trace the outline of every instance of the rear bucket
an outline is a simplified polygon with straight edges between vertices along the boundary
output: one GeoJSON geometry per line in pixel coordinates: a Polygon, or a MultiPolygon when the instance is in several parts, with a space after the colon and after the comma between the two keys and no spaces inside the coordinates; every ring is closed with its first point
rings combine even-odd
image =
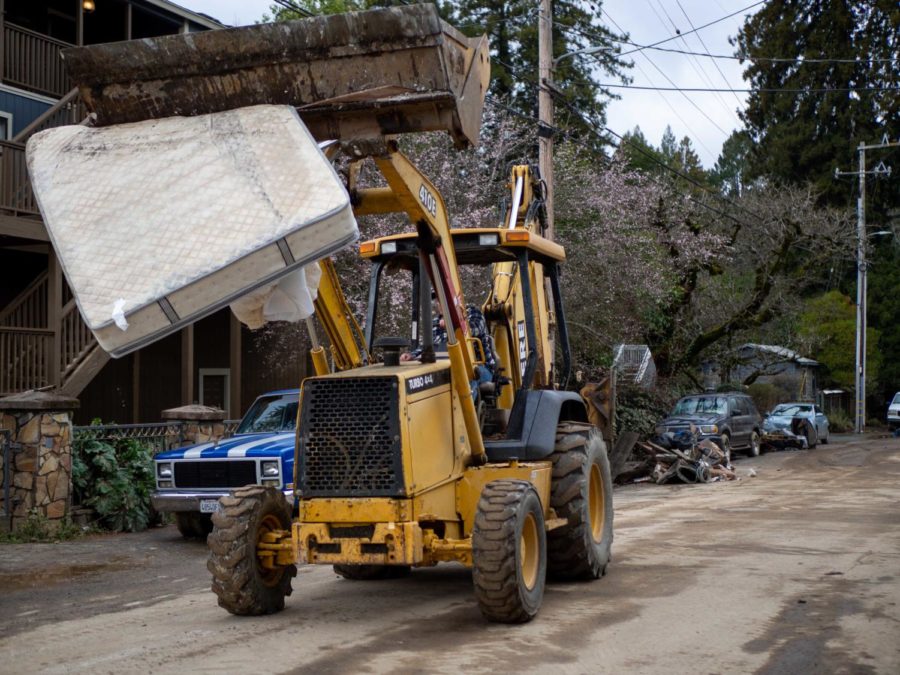
{"type": "Polygon", "coordinates": [[[459,147],[477,144],[490,69],[487,38],[468,38],[441,20],[434,5],[427,4],[345,13],[293,21],[66,49],[62,56],[88,107],[96,116],[97,127],[171,116],[194,116],[261,104],[285,104],[294,106],[316,140],[344,139],[440,130],[448,130],[459,147]]]}

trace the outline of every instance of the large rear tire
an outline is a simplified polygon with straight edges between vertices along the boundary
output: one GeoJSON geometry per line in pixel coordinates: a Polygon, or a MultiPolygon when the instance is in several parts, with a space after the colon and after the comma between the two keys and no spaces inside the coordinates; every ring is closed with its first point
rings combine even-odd
{"type": "Polygon", "coordinates": [[[291,579],[298,573],[295,564],[270,570],[263,567],[256,553],[257,545],[263,535],[274,530],[289,530],[291,525],[291,510],[282,493],[272,487],[248,486],[235,490],[231,496],[220,498],[220,509],[212,517],[214,528],[208,539],[210,554],[206,568],[213,574],[212,589],[218,597],[218,604],[234,615],[261,615],[274,613],[283,610],[286,596],[292,594],[291,579]]]}
{"type": "Polygon", "coordinates": [[[472,536],[473,578],[475,593],[481,612],[488,621],[503,623],[523,623],[532,619],[540,608],[544,592],[547,565],[546,538],[542,505],[535,489],[528,481],[514,480],[497,480],[489,483],[482,490],[477,509],[472,536]]]}
{"type": "Polygon", "coordinates": [[[563,422],[558,425],[555,449],[550,458],[553,464],[550,504],[558,517],[567,519],[567,525],[548,531],[548,572],[553,579],[595,579],[604,575],[610,559],[613,534],[612,478],[605,444],[599,432],[591,425],[572,422],[563,422]]]}
{"type": "Polygon", "coordinates": [[[346,579],[350,580],[363,581],[393,579],[406,577],[410,574],[411,570],[410,566],[400,565],[381,565],[369,564],[361,565],[335,564],[333,567],[334,572],[346,579]]]}

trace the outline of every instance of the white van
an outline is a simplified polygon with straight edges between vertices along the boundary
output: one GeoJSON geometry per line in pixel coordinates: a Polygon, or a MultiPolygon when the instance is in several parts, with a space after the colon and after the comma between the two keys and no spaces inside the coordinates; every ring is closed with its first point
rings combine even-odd
{"type": "Polygon", "coordinates": [[[887,421],[890,429],[900,428],[900,392],[897,392],[889,406],[887,414],[887,421]]]}

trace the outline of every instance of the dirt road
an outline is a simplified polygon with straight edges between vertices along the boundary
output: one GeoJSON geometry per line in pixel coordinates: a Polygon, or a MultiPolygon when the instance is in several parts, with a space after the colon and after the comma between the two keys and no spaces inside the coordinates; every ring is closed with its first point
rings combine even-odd
{"type": "Polygon", "coordinates": [[[757,477],[704,486],[632,486],[617,491],[614,559],[607,578],[591,584],[550,584],[540,616],[527,626],[485,625],[474,602],[469,572],[453,565],[415,572],[410,579],[376,582],[347,582],[323,567],[301,567],[285,612],[265,618],[236,618],[218,608],[208,586],[205,544],[182,542],[173,526],[136,535],[103,536],[59,545],[0,546],[0,672],[94,673],[285,672],[336,673],[424,672],[706,673],[727,672],[800,673],[900,673],[900,439],[868,439],[863,442],[836,443],[810,451],[776,453],[738,463],[741,476],[754,466],[757,477]]]}

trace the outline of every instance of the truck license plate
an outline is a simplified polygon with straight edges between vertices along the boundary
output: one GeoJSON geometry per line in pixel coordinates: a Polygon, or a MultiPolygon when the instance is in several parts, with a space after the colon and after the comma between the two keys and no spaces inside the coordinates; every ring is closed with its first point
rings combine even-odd
{"type": "Polygon", "coordinates": [[[200,499],[200,513],[215,513],[218,509],[218,499],[200,499]]]}

